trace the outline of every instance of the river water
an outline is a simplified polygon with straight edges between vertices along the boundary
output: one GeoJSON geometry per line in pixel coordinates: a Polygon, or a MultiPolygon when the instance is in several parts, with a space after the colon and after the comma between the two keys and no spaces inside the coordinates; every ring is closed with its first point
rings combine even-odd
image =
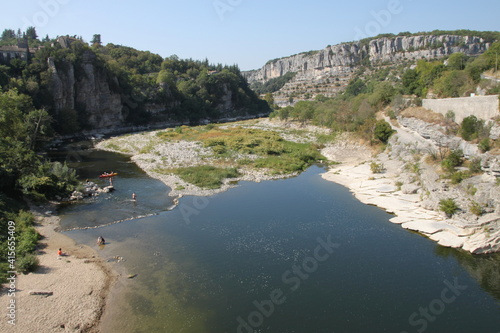
{"type": "Polygon", "coordinates": [[[500,256],[476,256],[439,246],[424,237],[388,222],[390,215],[380,209],[359,203],[346,188],[322,179],[323,168],[313,166],[296,178],[258,183],[241,182],[240,186],[208,198],[182,197],[178,207],[172,210],[172,199],[168,196],[169,188],[159,181],[148,177],[125,156],[101,151],[86,151],[71,166],[76,167],[82,179],[96,180],[96,176],[106,170],[120,173],[114,180],[115,192],[62,208],[60,212],[63,231],[78,242],[92,246],[122,274],[102,322],[105,332],[208,332],[272,332],[277,333],[408,332],[500,332],[500,256]],[[96,247],[95,240],[100,235],[108,241],[104,247],[96,247]],[[131,200],[132,192],[137,193],[137,202],[131,200]],[[127,274],[138,275],[132,279],[126,279],[127,274]],[[125,259],[115,262],[116,257],[125,259]]]}

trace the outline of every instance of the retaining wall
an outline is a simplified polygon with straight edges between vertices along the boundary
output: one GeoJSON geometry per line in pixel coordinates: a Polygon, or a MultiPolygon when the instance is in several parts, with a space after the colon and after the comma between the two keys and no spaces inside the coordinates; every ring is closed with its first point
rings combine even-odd
{"type": "Polygon", "coordinates": [[[479,96],[458,98],[436,99],[424,99],[422,105],[423,107],[444,115],[450,110],[454,112],[455,116],[455,122],[459,124],[463,121],[463,119],[471,115],[475,115],[478,119],[482,119],[486,121],[490,120],[490,119],[500,115],[499,106],[499,95],[491,95],[489,96],[479,96]]]}

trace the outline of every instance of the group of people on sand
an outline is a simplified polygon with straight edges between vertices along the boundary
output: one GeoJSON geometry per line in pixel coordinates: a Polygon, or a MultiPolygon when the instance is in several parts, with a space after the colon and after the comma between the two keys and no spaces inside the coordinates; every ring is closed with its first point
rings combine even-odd
{"type": "MultiPolygon", "coordinates": [[[[99,236],[96,242],[97,245],[102,246],[100,245],[105,245],[105,239],[101,236],[99,236]]],[[[58,248],[57,254],[58,258],[59,258],[66,255],[62,252],[62,248],[58,248]]]]}

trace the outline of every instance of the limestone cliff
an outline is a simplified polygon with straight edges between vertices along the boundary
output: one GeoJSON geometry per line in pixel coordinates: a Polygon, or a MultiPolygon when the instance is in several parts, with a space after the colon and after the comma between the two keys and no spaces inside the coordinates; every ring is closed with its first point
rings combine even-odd
{"type": "MultiPolygon", "coordinates": [[[[123,104],[122,99],[119,93],[113,91],[110,85],[110,81],[104,70],[96,67],[93,62],[95,55],[91,52],[85,52],[81,64],[74,64],[65,60],[57,66],[53,58],[48,58],[48,64],[51,75],[51,90],[54,102],[54,106],[56,114],[70,110],[77,110],[85,114],[88,125],[92,128],[111,128],[120,126],[124,124],[123,104]]],[[[111,82],[118,86],[116,78],[111,82]]]]}
{"type": "MultiPolygon", "coordinates": [[[[158,83],[154,80],[144,83],[138,84],[125,75],[117,77],[109,68],[107,63],[100,58],[91,50],[86,50],[81,53],[72,54],[72,58],[54,57],[47,58],[48,71],[50,79],[49,89],[52,99],[51,108],[59,126],[58,130],[63,134],[71,135],[82,130],[95,130],[102,133],[111,133],[130,126],[149,126],[189,124],[237,118],[248,118],[266,115],[270,112],[267,103],[258,99],[254,92],[248,88],[245,80],[234,74],[224,71],[213,73],[202,81],[197,82],[192,78],[187,79],[180,75],[173,80],[192,87],[181,92],[175,84],[171,85],[166,82],[158,83]]],[[[154,76],[158,73],[151,73],[146,75],[154,76]]]]}
{"type": "Polygon", "coordinates": [[[488,49],[490,45],[481,38],[469,36],[443,35],[439,36],[425,35],[423,36],[401,36],[375,39],[368,42],[360,41],[329,46],[322,50],[308,52],[270,61],[258,70],[248,71],[244,73],[249,83],[256,82],[265,82],[270,79],[282,76],[289,72],[297,72],[295,78],[283,88],[282,92],[291,91],[299,85],[308,85],[312,88],[310,92],[322,93],[327,96],[333,96],[340,91],[349,81],[358,64],[369,62],[373,65],[398,62],[406,60],[431,59],[443,57],[458,52],[462,52],[468,55],[479,55],[488,49]]]}

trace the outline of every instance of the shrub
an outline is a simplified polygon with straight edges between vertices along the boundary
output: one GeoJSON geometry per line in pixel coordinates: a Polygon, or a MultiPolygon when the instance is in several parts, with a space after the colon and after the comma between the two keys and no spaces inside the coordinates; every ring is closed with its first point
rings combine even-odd
{"type": "Polygon", "coordinates": [[[459,171],[452,173],[451,176],[450,176],[452,184],[458,184],[462,182],[464,180],[470,177],[470,175],[468,172],[464,171],[459,171]]]}
{"type": "Polygon", "coordinates": [[[388,115],[391,120],[395,120],[397,118],[396,114],[394,110],[390,110],[388,113],[388,115]]]}
{"type": "Polygon", "coordinates": [[[383,163],[371,162],[370,167],[372,173],[380,173],[384,172],[385,169],[383,163]]]}
{"type": "Polygon", "coordinates": [[[477,193],[477,189],[474,185],[470,184],[468,184],[466,188],[466,190],[469,195],[473,196],[477,193]]]}
{"type": "Polygon", "coordinates": [[[455,169],[455,167],[462,165],[463,161],[463,152],[460,150],[452,150],[448,155],[441,163],[441,165],[445,171],[452,173],[455,169]]]}
{"type": "Polygon", "coordinates": [[[479,133],[483,128],[484,126],[484,122],[480,120],[478,120],[476,116],[472,115],[463,119],[460,129],[460,133],[463,139],[467,141],[470,141],[475,139],[478,137],[479,133]]]}
{"type": "Polygon", "coordinates": [[[484,212],[483,208],[480,204],[475,201],[472,201],[469,207],[469,211],[473,214],[477,216],[481,216],[484,212]]]}
{"type": "Polygon", "coordinates": [[[375,125],[374,136],[375,138],[383,143],[387,143],[390,137],[394,132],[394,130],[392,130],[392,128],[389,123],[388,123],[384,120],[379,120],[375,125]]]}
{"type": "Polygon", "coordinates": [[[453,216],[459,209],[458,205],[456,203],[453,199],[441,199],[439,203],[440,210],[442,211],[449,217],[453,216]]]}
{"type": "Polygon", "coordinates": [[[469,165],[469,171],[474,174],[479,173],[482,171],[481,164],[481,159],[479,158],[476,158],[472,159],[469,165]]]}
{"type": "Polygon", "coordinates": [[[36,255],[30,253],[23,256],[17,258],[16,265],[17,271],[21,273],[26,273],[32,271],[38,267],[39,263],[39,261],[36,255]]]}
{"type": "Polygon", "coordinates": [[[490,150],[491,148],[490,142],[489,138],[484,138],[479,142],[478,146],[479,150],[483,153],[484,153],[490,150]]]}
{"type": "Polygon", "coordinates": [[[39,235],[33,227],[31,227],[26,229],[18,236],[16,249],[17,251],[17,255],[22,256],[30,253],[34,251],[36,247],[37,243],[39,239],[39,235]]]}

